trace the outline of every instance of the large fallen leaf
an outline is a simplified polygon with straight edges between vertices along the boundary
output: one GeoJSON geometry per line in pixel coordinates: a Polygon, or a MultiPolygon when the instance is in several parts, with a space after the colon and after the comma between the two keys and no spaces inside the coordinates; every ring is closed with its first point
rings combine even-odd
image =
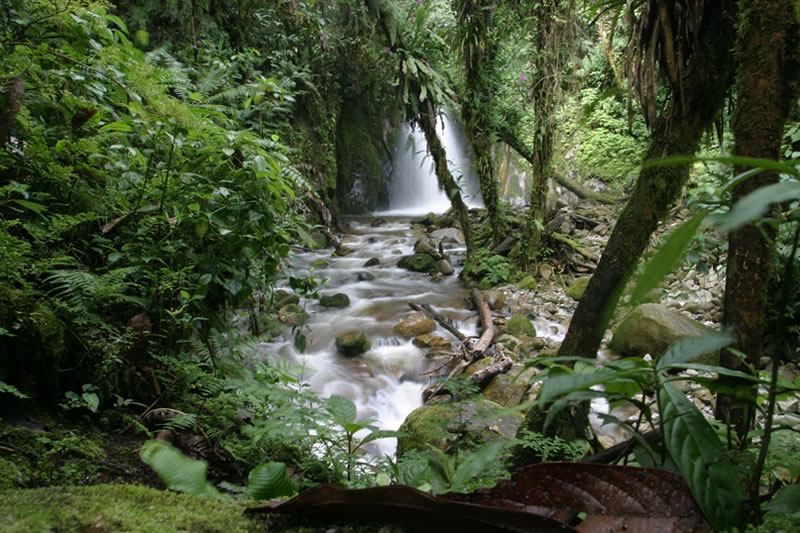
{"type": "Polygon", "coordinates": [[[429,495],[410,487],[402,486],[379,487],[364,489],[347,489],[333,485],[325,484],[311,489],[288,501],[270,503],[251,509],[246,512],[275,512],[300,516],[336,520],[362,520],[397,524],[417,531],[475,533],[515,532],[574,533],[574,529],[556,520],[523,511],[487,507],[482,505],[447,500],[429,495]]]}
{"type": "Polygon", "coordinates": [[[465,532],[571,531],[592,532],[622,531],[631,532],[703,532],[711,530],[680,475],[658,469],[570,463],[548,463],[521,468],[510,479],[502,481],[492,488],[480,489],[468,494],[449,493],[435,498],[409,487],[398,486],[351,490],[329,485],[319,486],[285,502],[275,502],[248,510],[252,512],[276,512],[330,519],[360,519],[394,523],[424,531],[446,532],[450,531],[465,532]],[[578,524],[575,529],[566,524],[578,524]]]}
{"type": "Polygon", "coordinates": [[[584,517],[576,529],[582,532],[624,531],[629,533],[670,532],[706,532],[712,529],[699,509],[682,477],[678,474],[660,469],[573,463],[544,463],[523,468],[514,473],[511,479],[502,481],[492,488],[479,489],[469,494],[445,494],[441,498],[532,512],[573,524],[584,517]]]}

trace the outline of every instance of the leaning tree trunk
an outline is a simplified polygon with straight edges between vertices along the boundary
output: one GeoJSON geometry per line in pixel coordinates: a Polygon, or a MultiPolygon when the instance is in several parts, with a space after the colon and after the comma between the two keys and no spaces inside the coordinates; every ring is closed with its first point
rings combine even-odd
{"type": "Polygon", "coordinates": [[[458,217],[465,240],[467,252],[465,264],[465,270],[472,264],[475,250],[475,246],[472,228],[467,207],[463,200],[459,187],[448,168],[446,152],[436,132],[435,124],[436,114],[431,99],[426,99],[421,105],[417,121],[423,132],[430,152],[434,162],[435,171],[440,189],[446,193],[458,217]]]}
{"type": "Polygon", "coordinates": [[[493,37],[488,34],[492,13],[486,0],[461,0],[456,4],[462,53],[466,74],[466,93],[461,106],[466,135],[472,147],[474,155],[474,168],[478,177],[483,200],[487,210],[491,230],[490,237],[490,249],[501,242],[504,232],[499,209],[499,191],[491,150],[490,128],[485,119],[494,92],[488,85],[486,71],[495,59],[497,47],[493,37]]]}
{"type": "MultiPolygon", "coordinates": [[[[792,106],[798,97],[798,27],[791,0],[741,0],[740,5],[741,30],[737,47],[739,60],[736,92],[737,100],[732,126],[735,139],[734,152],[737,156],[772,159],[779,159],[784,126],[792,106]]],[[[734,347],[746,355],[746,362],[758,369],[760,362],[764,321],[767,302],[767,291],[775,247],[776,227],[769,223],[758,226],[748,225],[731,233],[729,237],[725,295],[723,307],[723,324],[730,326],[736,331],[737,341],[734,347]]],[[[743,440],[752,426],[755,412],[753,402],[738,403],[730,396],[720,393],[717,398],[716,417],[734,427],[743,440]]],[[[732,189],[732,204],[756,189],[777,182],[779,178],[776,172],[763,172],[740,183],[732,189]]],[[[747,365],[727,350],[720,352],[720,365],[747,373],[747,365]]],[[[737,175],[751,168],[738,166],[733,171],[737,175]]]]}
{"type": "MultiPolygon", "coordinates": [[[[614,308],[641,255],[647,246],[651,235],[679,195],[688,177],[688,166],[650,166],[641,170],[634,189],[614,228],[597,268],[571,320],[567,334],[559,349],[559,355],[595,357],[614,308]]],[[[709,4],[704,31],[698,48],[685,68],[682,99],[677,87],[671,92],[671,104],[655,126],[650,147],[644,160],[657,160],[665,156],[695,154],[702,134],[709,127],[722,104],[731,78],[733,58],[730,50],[734,41],[733,17],[725,9],[726,2],[720,1],[709,4]]]]}

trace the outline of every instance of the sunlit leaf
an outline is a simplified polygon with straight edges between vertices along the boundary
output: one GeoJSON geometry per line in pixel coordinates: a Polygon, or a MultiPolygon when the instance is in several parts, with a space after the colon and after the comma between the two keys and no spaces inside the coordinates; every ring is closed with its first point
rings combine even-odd
{"type": "Polygon", "coordinates": [[[266,500],[280,497],[291,496],[297,492],[297,486],[288,474],[285,464],[280,462],[272,462],[256,466],[248,475],[248,480],[247,493],[250,497],[261,500],[266,500]]]}
{"type": "Polygon", "coordinates": [[[141,459],[152,468],[164,481],[169,489],[197,495],[204,495],[218,498],[222,496],[207,480],[208,463],[189,458],[167,441],[159,440],[148,440],[143,446],[140,452],[141,459]]]}
{"type": "Polygon", "coordinates": [[[764,216],[771,204],[800,198],[800,181],[791,180],[762,187],[747,195],[736,203],[730,213],[723,221],[721,229],[725,231],[731,231],[756,220],[764,216]]]}
{"type": "Polygon", "coordinates": [[[728,333],[711,333],[698,337],[689,337],[681,339],[672,344],[657,361],[656,366],[658,372],[672,365],[682,364],[697,358],[703,354],[715,352],[735,342],[735,338],[728,333]]]}
{"type": "Polygon", "coordinates": [[[335,422],[343,426],[355,422],[357,414],[357,410],[355,404],[349,398],[338,395],[332,395],[327,401],[326,407],[335,422]]]}

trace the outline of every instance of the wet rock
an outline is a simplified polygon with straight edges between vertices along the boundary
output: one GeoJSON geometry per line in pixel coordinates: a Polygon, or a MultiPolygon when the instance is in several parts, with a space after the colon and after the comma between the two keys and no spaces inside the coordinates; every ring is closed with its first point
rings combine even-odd
{"type": "Polygon", "coordinates": [[[451,341],[439,336],[435,336],[428,334],[423,334],[414,338],[412,342],[415,346],[422,348],[432,348],[435,350],[447,350],[451,349],[452,345],[451,341]]]}
{"type": "Polygon", "coordinates": [[[525,336],[533,338],[537,336],[535,328],[531,321],[523,315],[516,315],[508,321],[505,327],[505,332],[518,337],[525,336]]]}
{"type": "Polygon", "coordinates": [[[335,255],[340,257],[344,257],[349,255],[353,253],[355,250],[347,246],[342,244],[337,247],[334,252],[335,255]]]}
{"type": "Polygon", "coordinates": [[[660,304],[649,303],[638,306],[627,315],[614,330],[613,337],[610,344],[611,349],[620,354],[628,356],[642,356],[648,353],[655,357],[660,356],[669,345],[682,338],[701,336],[714,331],[696,321],[686,317],[660,304]]]}
{"type": "Polygon", "coordinates": [[[519,283],[519,289],[533,291],[538,289],[538,285],[533,277],[529,275],[522,279],[519,283]]]}
{"type": "Polygon", "coordinates": [[[414,250],[416,254],[428,254],[436,260],[442,259],[442,255],[438,251],[435,245],[429,238],[424,238],[417,241],[414,246],[414,250]]]}
{"type": "Polygon", "coordinates": [[[406,337],[417,337],[421,335],[430,333],[436,329],[436,324],[434,320],[420,313],[414,312],[405,320],[394,326],[394,331],[406,337]]]}
{"type": "Polygon", "coordinates": [[[572,283],[567,289],[567,295],[574,300],[579,301],[582,297],[585,292],[587,286],[590,279],[590,277],[580,277],[575,279],[572,283]]]}
{"type": "Polygon", "coordinates": [[[436,261],[431,255],[424,253],[419,253],[411,255],[405,256],[397,263],[399,267],[418,272],[430,272],[434,270],[436,261]]]}
{"type": "Polygon", "coordinates": [[[300,299],[299,295],[295,294],[295,293],[283,290],[276,290],[273,294],[273,307],[279,309],[284,306],[290,304],[299,304],[300,299]]]}
{"type": "Polygon", "coordinates": [[[451,275],[455,273],[455,268],[450,264],[448,260],[444,259],[440,259],[442,260],[437,261],[435,266],[441,274],[447,276],[451,275]]]}
{"type": "Polygon", "coordinates": [[[426,405],[418,408],[409,414],[398,430],[406,435],[398,438],[397,457],[402,457],[408,450],[432,445],[448,453],[453,453],[459,450],[470,450],[489,442],[503,438],[513,438],[524,417],[517,412],[498,418],[490,416],[492,412],[501,409],[501,405],[485,399],[478,399],[465,402],[426,405]]]}
{"type": "Polygon", "coordinates": [[[484,290],[482,292],[485,300],[489,307],[493,310],[497,310],[502,309],[505,304],[505,295],[502,291],[494,290],[484,290]]]}
{"type": "Polygon", "coordinates": [[[449,243],[454,244],[464,244],[465,240],[463,234],[459,228],[448,227],[447,228],[439,229],[431,233],[430,236],[435,242],[449,243]]]}
{"type": "Polygon", "coordinates": [[[374,257],[369,259],[365,262],[363,266],[365,267],[369,267],[376,266],[380,264],[380,259],[376,257],[374,257]]]}
{"type": "Polygon", "coordinates": [[[294,326],[300,326],[309,316],[298,304],[288,304],[281,307],[278,312],[278,318],[282,323],[294,326]]]}
{"type": "Polygon", "coordinates": [[[375,279],[373,275],[367,272],[360,272],[356,275],[356,279],[359,281],[371,281],[375,279]]]}
{"type": "Polygon", "coordinates": [[[355,357],[368,351],[371,347],[369,340],[363,332],[357,331],[350,331],[340,335],[336,339],[336,346],[340,353],[347,357],[355,357]]]}
{"type": "Polygon", "coordinates": [[[553,268],[549,265],[544,264],[539,266],[538,270],[539,276],[542,280],[548,280],[552,277],[554,273],[553,268]]]}
{"type": "Polygon", "coordinates": [[[326,307],[332,307],[341,308],[346,307],[350,305],[350,300],[348,295],[343,293],[339,293],[331,295],[325,294],[320,296],[320,304],[326,307]]]}
{"type": "Polygon", "coordinates": [[[519,239],[515,236],[509,235],[499,244],[492,250],[492,254],[506,255],[507,256],[519,239]]]}

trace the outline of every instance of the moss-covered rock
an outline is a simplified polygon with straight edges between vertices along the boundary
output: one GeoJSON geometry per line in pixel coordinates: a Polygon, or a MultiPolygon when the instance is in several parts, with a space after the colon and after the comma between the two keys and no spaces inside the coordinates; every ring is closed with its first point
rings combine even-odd
{"type": "Polygon", "coordinates": [[[273,295],[273,304],[275,308],[279,309],[284,306],[290,304],[299,304],[301,298],[296,293],[283,290],[276,290],[273,295]]]}
{"type": "Polygon", "coordinates": [[[530,319],[523,315],[517,315],[508,320],[505,326],[505,332],[516,337],[526,336],[531,338],[536,337],[536,330],[530,319]]]}
{"type": "Polygon", "coordinates": [[[222,502],[185,494],[179,494],[135,485],[97,485],[80,487],[61,487],[8,490],[0,494],[0,530],[10,532],[53,531],[126,531],[135,532],[158,531],[245,532],[269,531],[266,523],[260,515],[244,515],[244,504],[232,502],[222,502]]]}
{"type": "Polygon", "coordinates": [[[483,296],[489,307],[493,310],[497,310],[502,309],[505,304],[505,295],[502,291],[496,290],[483,290],[483,296]]]}
{"type": "Polygon", "coordinates": [[[428,334],[423,334],[414,338],[412,342],[414,345],[423,348],[432,348],[435,350],[447,350],[451,349],[452,345],[451,341],[439,336],[435,336],[428,334]]]}
{"type": "Polygon", "coordinates": [[[324,294],[320,296],[320,304],[326,307],[330,307],[341,308],[346,307],[350,305],[350,300],[348,295],[343,293],[332,294],[334,295],[324,294]]]}
{"type": "Polygon", "coordinates": [[[642,356],[648,353],[657,358],[666,350],[669,345],[682,338],[700,336],[713,332],[713,330],[698,322],[682,315],[660,304],[649,303],[640,305],[631,311],[619,324],[615,329],[610,345],[611,349],[620,354],[628,356],[642,356]]]}
{"type": "Polygon", "coordinates": [[[30,296],[4,287],[0,287],[0,327],[9,333],[0,337],[0,379],[26,392],[38,392],[44,395],[60,392],[59,381],[61,367],[70,365],[65,359],[68,353],[65,328],[53,312],[30,296]]]}
{"type": "Polygon", "coordinates": [[[538,290],[538,284],[532,276],[528,275],[519,282],[519,288],[523,290],[538,290]]]}
{"type": "Polygon", "coordinates": [[[505,407],[517,407],[523,400],[530,387],[530,381],[536,375],[536,371],[532,369],[526,369],[522,364],[514,364],[511,370],[505,373],[496,375],[483,390],[482,393],[486,398],[505,407]]]}
{"type": "Polygon", "coordinates": [[[524,417],[516,412],[499,418],[490,416],[492,412],[503,408],[498,404],[482,398],[465,402],[426,405],[416,409],[409,414],[398,431],[406,435],[398,438],[397,456],[401,457],[406,451],[429,444],[449,453],[461,450],[473,449],[488,442],[502,438],[513,438],[524,417]]]}
{"type": "Polygon", "coordinates": [[[380,264],[380,259],[376,257],[372,257],[365,262],[363,266],[365,267],[369,267],[376,266],[380,264]]]}
{"type": "Polygon", "coordinates": [[[279,309],[278,314],[278,318],[282,323],[294,326],[299,326],[310,316],[303,309],[303,308],[296,304],[287,304],[279,309]]]}
{"type": "Polygon", "coordinates": [[[436,262],[435,258],[428,254],[424,253],[419,253],[411,255],[405,256],[398,261],[398,267],[417,272],[433,272],[436,268],[436,262]]]}
{"type": "Polygon", "coordinates": [[[436,324],[434,320],[421,314],[422,313],[413,312],[409,317],[398,324],[394,326],[394,331],[406,337],[417,337],[421,335],[430,333],[436,329],[436,324]]]}
{"type": "Polygon", "coordinates": [[[580,300],[585,292],[587,286],[590,279],[590,277],[580,277],[575,279],[572,283],[567,289],[567,295],[576,301],[580,300]]]}
{"type": "Polygon", "coordinates": [[[350,331],[336,337],[336,344],[337,348],[342,355],[349,357],[354,357],[362,354],[368,351],[372,347],[367,337],[363,332],[357,331],[350,331]]]}

